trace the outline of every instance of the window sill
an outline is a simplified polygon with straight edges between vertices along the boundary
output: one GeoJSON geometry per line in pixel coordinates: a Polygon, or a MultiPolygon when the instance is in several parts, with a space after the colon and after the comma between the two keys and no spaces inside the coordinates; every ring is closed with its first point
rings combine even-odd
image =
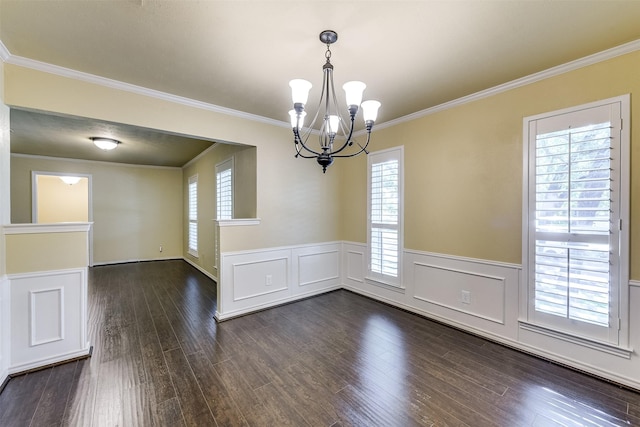
{"type": "Polygon", "coordinates": [[[188,250],[187,253],[191,256],[195,258],[199,258],[198,253],[198,252],[192,250],[188,250]]]}
{"type": "Polygon", "coordinates": [[[381,281],[381,280],[369,277],[365,277],[365,281],[366,283],[396,292],[405,294],[406,288],[399,285],[396,285],[381,281]]]}
{"type": "Polygon", "coordinates": [[[238,219],[228,219],[220,220],[216,219],[212,220],[215,221],[219,227],[236,226],[247,226],[260,225],[260,218],[240,218],[238,219]]]}
{"type": "Polygon", "coordinates": [[[608,343],[592,340],[552,329],[520,320],[519,323],[519,329],[544,335],[567,342],[578,345],[626,359],[630,359],[634,351],[632,348],[627,348],[608,343]]]}

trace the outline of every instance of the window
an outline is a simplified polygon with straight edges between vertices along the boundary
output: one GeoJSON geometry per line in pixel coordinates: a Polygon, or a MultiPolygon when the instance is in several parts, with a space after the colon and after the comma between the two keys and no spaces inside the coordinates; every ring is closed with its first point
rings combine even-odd
{"type": "Polygon", "coordinates": [[[622,123],[629,123],[628,97],[622,97],[525,119],[525,177],[524,266],[527,280],[528,319],[531,323],[574,335],[615,345],[626,345],[619,330],[627,317],[622,304],[628,291],[628,247],[629,147],[628,126],[622,130],[622,123]]]}
{"type": "Polygon", "coordinates": [[[188,179],[188,217],[189,221],[188,236],[188,253],[196,257],[198,256],[198,179],[198,175],[194,175],[188,179]]]}
{"type": "Polygon", "coordinates": [[[384,284],[401,287],[401,269],[403,205],[403,147],[390,149],[369,154],[368,161],[368,279],[384,284]]]}
{"type": "Polygon", "coordinates": [[[233,158],[232,158],[216,165],[216,181],[217,219],[233,219],[233,158]]]}

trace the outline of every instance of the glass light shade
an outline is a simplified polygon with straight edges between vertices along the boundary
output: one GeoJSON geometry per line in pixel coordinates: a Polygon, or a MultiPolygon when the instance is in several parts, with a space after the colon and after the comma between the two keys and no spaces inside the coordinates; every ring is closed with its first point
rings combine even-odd
{"type": "Polygon", "coordinates": [[[343,89],[345,90],[347,107],[353,105],[359,106],[362,102],[363,92],[366,87],[365,83],[358,81],[351,81],[343,84],[343,89]]]}
{"type": "Polygon", "coordinates": [[[290,110],[289,112],[291,124],[291,127],[294,128],[298,127],[299,129],[303,128],[304,124],[304,119],[306,115],[306,113],[304,110],[301,114],[299,120],[298,119],[297,114],[295,110],[290,110]]]}
{"type": "Polygon", "coordinates": [[[76,184],[80,181],[81,177],[71,176],[61,176],[60,178],[65,184],[72,185],[76,184]]]}
{"type": "Polygon", "coordinates": [[[368,100],[361,104],[363,111],[363,117],[365,121],[371,121],[376,122],[378,110],[381,105],[381,103],[377,101],[373,100],[368,100]]]}
{"type": "Polygon", "coordinates": [[[119,142],[115,140],[107,138],[92,138],[93,141],[96,146],[101,149],[106,151],[115,149],[117,146],[119,142]]]}
{"type": "Polygon", "coordinates": [[[329,134],[333,134],[337,133],[339,125],[340,117],[336,115],[331,115],[330,114],[328,123],[329,127],[329,134]]]}
{"type": "Polygon", "coordinates": [[[303,104],[303,105],[307,103],[309,92],[312,86],[310,82],[303,79],[295,79],[288,82],[292,90],[292,100],[294,104],[299,103],[303,104]]]}

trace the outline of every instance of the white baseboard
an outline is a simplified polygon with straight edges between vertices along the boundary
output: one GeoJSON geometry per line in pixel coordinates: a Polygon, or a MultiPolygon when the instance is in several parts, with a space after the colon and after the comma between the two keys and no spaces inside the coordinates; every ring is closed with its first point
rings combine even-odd
{"type": "Polygon", "coordinates": [[[304,294],[300,294],[290,297],[272,301],[262,304],[256,305],[243,309],[231,311],[221,314],[216,310],[214,316],[217,321],[222,321],[227,320],[247,314],[263,310],[272,308],[308,298],[344,288],[338,284],[338,286],[334,286],[320,290],[314,291],[304,294]]]}
{"type": "Polygon", "coordinates": [[[175,260],[184,259],[181,257],[158,257],[160,258],[137,259],[119,260],[99,262],[94,262],[92,266],[100,266],[111,265],[131,263],[145,262],[156,261],[162,261],[175,260]]]}
{"type": "Polygon", "coordinates": [[[218,283],[218,279],[214,275],[195,263],[191,260],[183,257],[182,259],[198,270],[205,275],[214,281],[214,282],[218,283]]]}
{"type": "Polygon", "coordinates": [[[87,348],[77,351],[56,355],[42,359],[34,360],[16,365],[10,367],[8,373],[11,375],[21,373],[32,370],[73,360],[89,356],[91,353],[91,346],[88,346],[87,348]]]}

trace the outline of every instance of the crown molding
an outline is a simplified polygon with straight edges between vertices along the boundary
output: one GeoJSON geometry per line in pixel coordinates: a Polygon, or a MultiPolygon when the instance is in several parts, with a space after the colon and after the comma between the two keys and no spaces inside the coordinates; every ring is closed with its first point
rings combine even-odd
{"type": "Polygon", "coordinates": [[[2,42],[0,39],[0,60],[4,62],[6,62],[9,57],[10,57],[10,53],[6,47],[2,42]]]}
{"type": "Polygon", "coordinates": [[[640,39],[585,57],[521,78],[484,90],[435,106],[374,126],[378,129],[390,127],[462,105],[486,98],[517,88],[556,76],[601,62],[620,56],[640,50],[640,39]]]}
{"type": "Polygon", "coordinates": [[[139,86],[103,77],[67,68],[31,59],[11,54],[0,40],[0,58],[6,63],[47,73],[115,89],[162,100],[191,107],[253,121],[281,127],[290,127],[288,122],[281,121],[212,104],[139,86]]]}
{"type": "MultiPolygon", "coordinates": [[[[215,105],[200,101],[98,76],[42,62],[11,54],[0,39],[0,58],[3,62],[48,73],[154,98],[196,108],[281,127],[290,128],[289,123],[215,105]]],[[[489,97],[517,88],[601,62],[620,56],[640,50],[640,38],[616,47],[594,54],[481,91],[398,118],[376,125],[376,129],[386,128],[489,97]]],[[[354,137],[363,134],[364,130],[354,133],[354,137]]]]}

